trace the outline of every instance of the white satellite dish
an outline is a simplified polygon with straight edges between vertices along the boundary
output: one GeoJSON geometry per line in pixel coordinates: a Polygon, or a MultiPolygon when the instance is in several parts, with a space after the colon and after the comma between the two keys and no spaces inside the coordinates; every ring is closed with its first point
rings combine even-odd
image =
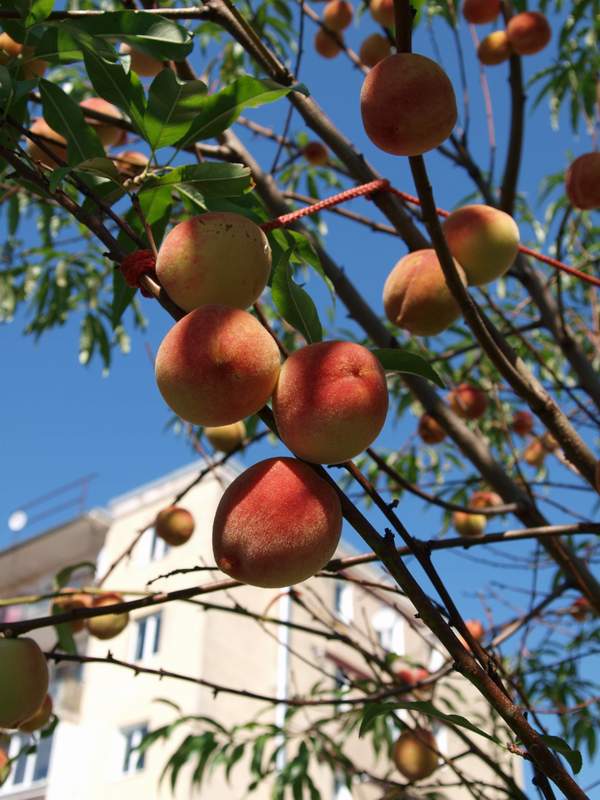
{"type": "Polygon", "coordinates": [[[27,514],[22,510],[17,510],[11,514],[8,520],[8,526],[10,530],[14,532],[18,532],[22,530],[26,525],[28,521],[27,514]]]}

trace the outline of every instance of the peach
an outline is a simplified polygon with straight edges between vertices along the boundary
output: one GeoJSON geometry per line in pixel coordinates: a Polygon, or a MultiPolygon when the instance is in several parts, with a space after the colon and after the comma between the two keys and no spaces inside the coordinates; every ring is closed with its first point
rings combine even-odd
{"type": "Polygon", "coordinates": [[[526,11],[513,16],[508,22],[506,30],[507,38],[514,52],[520,55],[534,54],[544,49],[551,39],[552,33],[547,19],[544,14],[534,11],[526,11]]]}
{"type": "Polygon", "coordinates": [[[193,534],[195,526],[194,518],[190,512],[182,507],[170,506],[160,511],[157,516],[155,522],[155,529],[158,536],[160,537],[168,544],[175,547],[185,544],[193,534]]]}
{"type": "MultiPolygon", "coordinates": [[[[31,133],[43,137],[46,148],[58,159],[66,162],[67,156],[66,139],[51,128],[41,116],[32,122],[30,129],[31,133]]],[[[33,161],[38,161],[50,167],[56,167],[57,163],[53,158],[41,149],[37,144],[28,139],[27,149],[30,157],[33,161]]]]}
{"type": "Polygon", "coordinates": [[[321,28],[315,33],[314,44],[316,52],[323,57],[329,59],[336,57],[343,49],[342,45],[337,41],[342,39],[342,34],[338,33],[337,39],[331,35],[325,30],[321,28]]]}
{"type": "Polygon", "coordinates": [[[522,451],[522,459],[528,464],[537,468],[540,468],[544,462],[546,454],[546,451],[540,439],[535,439],[522,451]]]}
{"type": "Polygon", "coordinates": [[[238,422],[223,426],[204,428],[204,434],[214,449],[226,453],[231,452],[240,446],[246,437],[246,428],[243,420],[238,422]]]}
{"type": "Polygon", "coordinates": [[[37,643],[31,638],[0,638],[0,727],[9,728],[15,727],[20,721],[28,718],[35,714],[42,704],[47,693],[49,678],[48,669],[45,657],[37,643]]]}
{"type": "MultiPolygon", "coordinates": [[[[126,134],[125,130],[109,123],[100,121],[90,117],[85,117],[85,121],[94,128],[100,140],[104,147],[108,147],[124,143],[126,139],[126,134]]],[[[114,117],[118,119],[122,119],[122,115],[118,108],[111,103],[99,97],[90,97],[80,102],[80,107],[85,110],[86,109],[114,117]]]]}
{"type": "Polygon", "coordinates": [[[22,75],[27,81],[43,75],[48,67],[48,62],[44,60],[32,58],[34,50],[32,47],[19,43],[14,40],[6,33],[0,33],[0,65],[5,65],[12,59],[22,55],[21,69],[22,67],[22,75]]]}
{"type": "Polygon", "coordinates": [[[502,30],[498,30],[491,33],[480,42],[477,51],[477,55],[480,62],[487,66],[497,65],[509,59],[513,53],[506,31],[502,30]]]}
{"type": "Polygon", "coordinates": [[[327,27],[338,32],[344,30],[351,24],[353,17],[353,9],[351,4],[346,0],[329,0],[325,6],[323,13],[323,21],[327,27]]]}
{"type": "Polygon", "coordinates": [[[362,43],[359,50],[359,57],[361,62],[368,67],[374,67],[380,61],[388,57],[391,53],[391,45],[388,38],[378,33],[373,33],[366,38],[362,43]]]}
{"type": "Polygon", "coordinates": [[[512,430],[518,435],[523,437],[526,436],[532,432],[534,424],[534,419],[531,413],[524,411],[519,411],[514,414],[511,424],[512,430]]]}
{"type": "Polygon", "coordinates": [[[462,207],[450,214],[443,224],[443,231],[451,253],[464,269],[469,284],[477,286],[488,283],[504,274],[513,263],[518,252],[519,240],[519,230],[513,218],[505,212],[486,205],[475,204],[462,207]]]}
{"type": "Polygon", "coordinates": [[[472,24],[483,24],[493,22],[498,16],[500,12],[500,0],[464,0],[462,8],[463,15],[466,21],[472,24]]]}
{"type": "MultiPolygon", "coordinates": [[[[386,315],[393,324],[414,334],[423,336],[437,334],[448,328],[460,315],[460,309],[448,287],[435,250],[425,249],[409,253],[398,261],[386,280],[383,291],[383,303],[386,315]]],[[[454,262],[464,284],[466,280],[461,266],[454,262]]]]}
{"type": "Polygon", "coordinates": [[[7,768],[8,763],[10,759],[6,751],[2,748],[0,748],[0,787],[6,778],[10,769],[9,767],[7,768]]]}
{"type": "Polygon", "coordinates": [[[395,24],[394,7],[394,0],[371,0],[369,6],[369,10],[374,20],[384,27],[393,28],[395,24]]]}
{"type": "Polygon", "coordinates": [[[582,596],[575,600],[570,609],[571,616],[578,621],[584,621],[594,614],[593,609],[588,599],[582,596]]]}
{"type": "Polygon", "coordinates": [[[485,412],[487,407],[487,395],[480,389],[467,383],[461,383],[449,393],[448,401],[453,411],[459,416],[463,418],[472,420],[480,418],[485,412]]]}
{"type": "Polygon", "coordinates": [[[165,67],[162,61],[138,49],[132,47],[126,43],[122,43],[119,50],[120,54],[130,56],[131,69],[140,76],[145,77],[154,77],[165,67]]]}
{"type": "Polygon", "coordinates": [[[487,516],[480,514],[472,514],[467,512],[455,511],[452,516],[452,520],[455,528],[460,536],[468,538],[476,538],[483,535],[487,521],[487,516]]]}
{"type": "MultiPolygon", "coordinates": [[[[63,594],[57,596],[52,599],[52,614],[61,614],[79,608],[85,608],[91,606],[92,602],[92,597],[86,594],[80,593],[70,587],[66,587],[62,589],[63,594]]],[[[83,630],[85,626],[85,620],[72,620],[70,624],[72,632],[77,633],[83,630]]]]}
{"type": "Polygon", "coordinates": [[[326,147],[320,141],[312,141],[303,147],[302,154],[309,164],[316,166],[325,166],[328,162],[328,152],[326,147]]]}
{"type": "Polygon", "coordinates": [[[221,570],[235,579],[256,586],[269,588],[284,587],[304,581],[324,567],[334,554],[340,537],[342,521],[341,506],[335,489],[306,464],[291,458],[270,458],[251,467],[232,482],[223,495],[216,511],[213,528],[213,548],[215,560],[221,570]]]}
{"type": "Polygon", "coordinates": [[[374,66],[365,77],[360,98],[362,120],[367,135],[376,146],[387,153],[404,156],[415,156],[436,148],[449,136],[455,125],[457,117],[456,101],[452,85],[446,74],[437,63],[424,56],[411,53],[398,53],[389,56],[374,66]]]}
{"type": "Polygon", "coordinates": [[[53,711],[53,705],[52,698],[47,694],[38,710],[31,716],[19,723],[18,728],[20,730],[27,733],[32,733],[38,730],[45,728],[49,721],[53,711]]]}
{"type": "Polygon", "coordinates": [[[155,365],[158,388],[170,408],[183,419],[194,424],[209,426],[218,426],[232,423],[256,413],[269,399],[275,387],[280,368],[279,350],[273,338],[254,317],[242,310],[221,305],[205,305],[189,313],[175,324],[164,338],[157,353],[155,365]]]}
{"type": "Polygon", "coordinates": [[[540,438],[541,443],[544,448],[546,452],[550,453],[554,452],[559,449],[559,443],[551,433],[547,431],[540,438]]]}
{"type": "Polygon", "coordinates": [[[470,499],[469,504],[471,508],[493,508],[502,505],[502,498],[496,492],[484,490],[474,492],[470,499]]]}
{"type": "Polygon", "coordinates": [[[134,177],[140,175],[149,164],[149,159],[145,154],[138,151],[124,151],[117,154],[113,157],[113,162],[123,178],[128,177],[134,177]]]}
{"type": "Polygon", "coordinates": [[[430,730],[417,727],[401,734],[394,746],[393,755],[394,762],[399,772],[410,781],[417,781],[429,777],[437,768],[439,760],[435,739],[430,730]]]}
{"type": "Polygon", "coordinates": [[[265,234],[252,220],[234,212],[209,212],[198,216],[192,217],[176,225],[163,240],[156,262],[156,273],[161,284],[170,297],[184,310],[189,311],[202,305],[216,303],[245,309],[256,301],[265,287],[271,271],[271,250],[265,234]]]}
{"type": "Polygon", "coordinates": [[[428,670],[423,668],[402,668],[395,673],[398,681],[410,690],[416,700],[430,700],[433,694],[433,684],[417,687],[417,684],[429,678],[430,674],[428,670]]]}
{"type": "Polygon", "coordinates": [[[566,173],[566,193],[572,205],[581,210],[600,209],[600,152],[591,152],[582,155],[575,159],[569,167],[566,173]]]}
{"type": "Polygon", "coordinates": [[[437,444],[444,440],[446,436],[445,430],[441,427],[435,418],[426,412],[420,418],[418,426],[418,433],[421,439],[427,444],[437,444]]]}
{"type": "Polygon", "coordinates": [[[364,347],[352,342],[335,341],[312,344],[297,350],[284,362],[273,396],[273,410],[279,434],[284,443],[300,458],[315,463],[339,463],[350,459],[362,452],[378,435],[385,421],[388,405],[388,396],[385,373],[376,357],[364,347]]]}
{"type": "Polygon", "coordinates": [[[465,625],[471,636],[477,641],[482,641],[485,631],[484,627],[480,620],[476,619],[469,619],[465,621],[465,625]]]}
{"type": "MultiPolygon", "coordinates": [[[[112,639],[121,633],[125,628],[129,621],[129,616],[128,612],[110,612],[104,615],[92,617],[86,620],[86,626],[90,635],[102,640],[112,639]]],[[[119,593],[105,593],[94,598],[91,608],[100,608],[106,606],[110,606],[123,602],[124,598],[119,593]]]]}

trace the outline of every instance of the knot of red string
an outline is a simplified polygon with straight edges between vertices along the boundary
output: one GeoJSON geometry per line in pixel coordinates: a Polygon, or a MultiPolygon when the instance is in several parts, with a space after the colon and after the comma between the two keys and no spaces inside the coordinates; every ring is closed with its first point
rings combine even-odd
{"type": "Polygon", "coordinates": [[[140,285],[140,280],[143,275],[148,275],[157,281],[155,269],[156,263],[156,259],[152,250],[146,249],[144,250],[136,250],[124,258],[120,265],[121,271],[126,282],[131,288],[139,288],[143,296],[148,297],[153,296],[140,285]]]}

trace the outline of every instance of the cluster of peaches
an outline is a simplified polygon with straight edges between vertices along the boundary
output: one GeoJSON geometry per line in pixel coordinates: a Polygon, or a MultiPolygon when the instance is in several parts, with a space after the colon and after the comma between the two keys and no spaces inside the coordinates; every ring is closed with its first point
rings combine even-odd
{"type": "MultiPolygon", "coordinates": [[[[490,66],[499,64],[507,60],[514,54],[522,56],[538,53],[547,46],[551,38],[551,28],[544,14],[533,11],[526,11],[517,14],[510,18],[505,30],[498,30],[491,33],[480,42],[477,52],[478,57],[482,64],[490,66]]],[[[483,24],[493,22],[498,18],[501,10],[500,0],[464,0],[462,9],[464,17],[470,24],[483,24]]]]}

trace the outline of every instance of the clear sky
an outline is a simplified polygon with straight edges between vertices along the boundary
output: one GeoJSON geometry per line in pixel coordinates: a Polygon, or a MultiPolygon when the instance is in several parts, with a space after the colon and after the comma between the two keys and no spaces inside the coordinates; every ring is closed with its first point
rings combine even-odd
{"type": "MultiPolygon", "coordinates": [[[[0,328],[3,358],[0,429],[2,476],[0,496],[0,546],[7,546],[77,511],[77,506],[28,526],[20,535],[8,531],[8,515],[28,502],[82,476],[94,473],[85,507],[102,506],[114,497],[195,459],[184,438],[164,429],[171,415],[155,387],[151,358],[172,322],[152,300],[142,300],[149,327],[145,334],[133,332],[131,352],[127,355],[115,354],[110,376],[103,377],[98,359],[85,368],[78,363],[79,320],[75,314],[64,327],[45,334],[39,342],[23,336],[24,315],[0,328]]],[[[361,130],[358,99],[362,78],[343,56],[328,62],[315,56],[311,46],[315,28],[309,21],[300,76],[315,98],[374,165],[397,187],[413,193],[407,161],[376,152],[361,130]]],[[[329,228],[326,246],[378,311],[382,312],[381,291],[386,275],[405,250],[400,240],[350,224],[331,214],[322,215],[329,228]]],[[[574,138],[566,120],[555,130],[550,129],[547,102],[528,114],[520,188],[533,204],[543,176],[567,166],[569,151],[578,154],[592,148],[582,126],[581,138],[574,138]]],[[[466,617],[482,616],[481,598],[476,595],[490,581],[529,587],[530,575],[511,566],[496,547],[491,561],[504,561],[504,568],[493,569],[480,561],[475,565],[463,554],[444,555],[435,560],[466,617]]],[[[467,28],[462,24],[460,34],[466,58],[471,114],[470,140],[474,154],[487,164],[488,144],[477,63],[467,28]]],[[[462,172],[435,153],[425,156],[439,207],[453,208],[473,190],[462,172]]],[[[499,150],[498,165],[502,165],[509,120],[508,68],[506,64],[487,69],[499,150]]],[[[437,512],[426,512],[422,502],[406,495],[398,511],[411,533],[428,538],[440,532],[441,518],[437,512]]],[[[415,433],[416,417],[407,415],[400,425],[390,417],[378,445],[397,448],[415,433]]],[[[281,129],[287,109],[286,101],[247,113],[252,119],[281,129]]],[[[438,41],[444,64],[459,94],[454,50],[450,38],[437,23],[438,41]]],[[[512,612],[488,592],[486,598],[498,620],[524,607],[525,596],[511,595],[512,612]]],[[[549,51],[522,60],[526,79],[546,63],[555,51],[551,43],[549,51]]],[[[433,55],[430,35],[422,24],[414,36],[414,51],[433,55]]],[[[364,35],[376,27],[366,18],[345,37],[356,50],[364,35]]],[[[244,465],[283,450],[263,443],[243,456],[244,465]]],[[[273,148],[235,128],[245,140],[270,165],[273,148]]],[[[324,322],[326,298],[313,276],[306,287],[318,302],[324,322]]],[[[374,217],[380,216],[369,201],[354,201],[349,207],[374,217]]],[[[528,545],[506,546],[506,553],[527,553],[528,545]]],[[[340,303],[335,318],[339,327],[348,326],[340,303]]],[[[29,236],[36,236],[32,219],[21,230],[29,236]]],[[[523,241],[532,245],[531,230],[522,230],[523,241]]],[[[75,492],[56,498],[56,504],[77,496],[75,492]]],[[[291,130],[305,130],[296,115],[291,130]]],[[[202,69],[197,51],[192,58],[195,69],[202,69]]],[[[565,518],[553,511],[551,522],[560,522],[565,518]]],[[[0,217],[0,231],[4,230],[5,217],[0,217]]],[[[490,524],[489,530],[499,530],[500,524],[490,524]]],[[[593,781],[590,769],[584,781],[593,781]]]]}

